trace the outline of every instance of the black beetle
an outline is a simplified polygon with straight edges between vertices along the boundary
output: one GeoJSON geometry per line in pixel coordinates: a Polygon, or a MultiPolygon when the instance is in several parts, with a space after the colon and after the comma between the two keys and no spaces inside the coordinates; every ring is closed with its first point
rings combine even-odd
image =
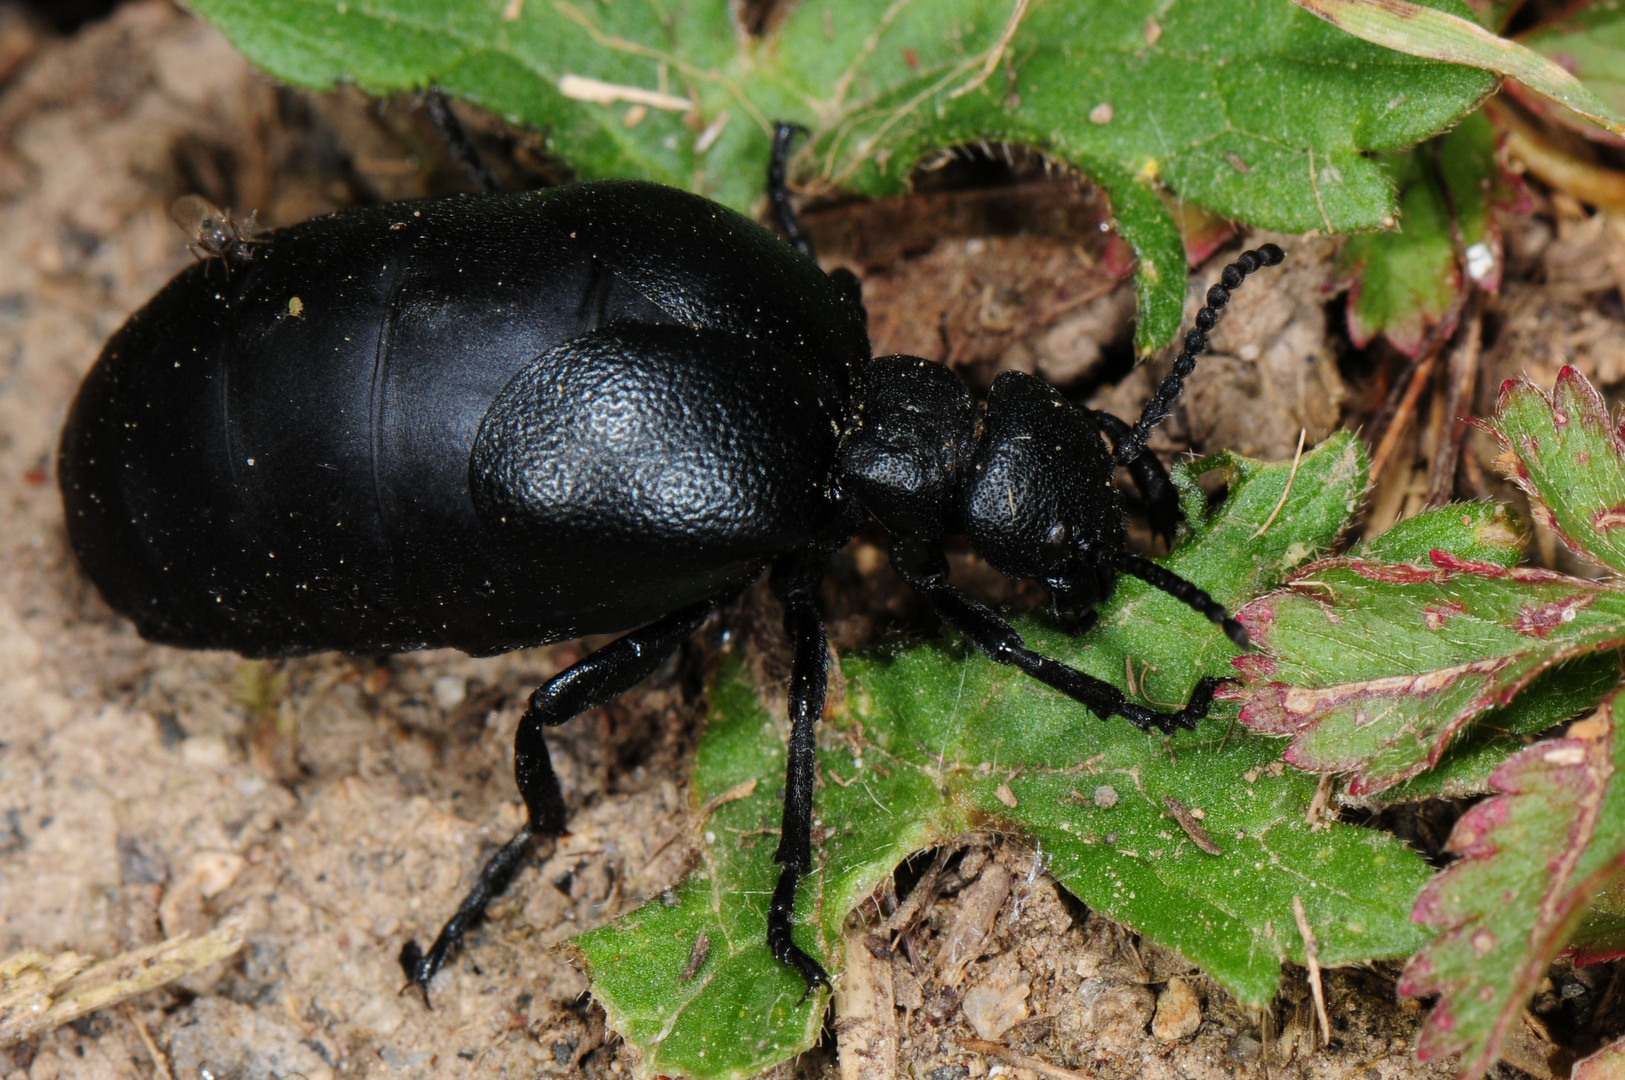
{"type": "Polygon", "coordinates": [[[915,357],[871,357],[856,278],[819,270],[785,195],[783,162],[795,129],[781,125],[775,139],[769,200],[789,244],[755,222],[697,196],[645,182],[603,181],[519,194],[463,197],[356,209],[259,235],[221,275],[202,262],[181,273],[114,335],[82,384],[63,431],[58,468],[72,547],[104,597],[152,641],[271,657],[331,650],[367,655],[449,645],[477,656],[639,626],[548,681],[532,695],[516,736],[515,771],[529,823],[483,867],[478,882],[426,954],[412,941],[400,953],[408,978],[422,989],[519,867],[533,837],[563,832],[567,813],[542,732],[618,695],[651,673],[715,608],[769,569],[794,651],[788,777],[767,943],[813,987],[829,984],[823,968],[791,941],[795,884],[810,868],[815,723],[823,708],[828,650],[814,597],[826,561],[871,515],[893,535],[892,563],[949,624],[994,660],[1013,665],[1106,716],[1169,732],[1206,716],[1217,680],[1203,680],[1184,709],[1166,714],[1126,700],[1116,687],[1027,649],[1008,622],[949,584],[941,538],[958,531],[1001,573],[1046,583],[1057,615],[1081,629],[1122,571],[1142,578],[1206,615],[1243,648],[1246,634],[1206,593],[1125,549],[1123,499],[1110,482],[1115,464],[1128,466],[1164,533],[1178,514],[1166,471],[1144,450],[1147,433],[1165,417],[1232,288],[1282,252],[1268,243],[1225,268],[1170,374],[1135,425],[1075,406],[1031,375],[1002,373],[981,407],[950,370],[915,357]]]}

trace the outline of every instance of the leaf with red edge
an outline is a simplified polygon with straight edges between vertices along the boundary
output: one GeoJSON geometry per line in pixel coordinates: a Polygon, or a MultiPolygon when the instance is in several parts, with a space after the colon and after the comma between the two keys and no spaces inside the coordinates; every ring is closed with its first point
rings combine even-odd
{"type": "Polygon", "coordinates": [[[1433,551],[1430,566],[1395,565],[1354,558],[1328,559],[1308,566],[1288,580],[1286,589],[1248,604],[1237,615],[1262,651],[1233,661],[1251,687],[1240,720],[1257,733],[1293,736],[1285,760],[1308,772],[1353,773],[1347,792],[1356,797],[1381,791],[1435,765],[1454,737],[1492,708],[1506,705],[1540,674],[1568,660],[1625,644],[1625,589],[1536,569],[1504,567],[1433,551]]]}
{"type": "Polygon", "coordinates": [[[1462,285],[1451,239],[1449,204],[1431,172],[1427,146],[1377,159],[1400,192],[1398,226],[1391,231],[1354,236],[1345,245],[1338,265],[1350,282],[1347,321],[1350,338],[1361,348],[1380,334],[1404,355],[1415,357],[1423,350],[1430,330],[1443,321],[1446,334],[1454,327],[1454,305],[1462,285]]]}
{"type": "Polygon", "coordinates": [[[1503,448],[1496,465],[1531,497],[1531,516],[1553,530],[1573,552],[1616,570],[1625,571],[1625,438],[1610,417],[1601,395],[1578,370],[1567,366],[1562,369],[1550,397],[1526,379],[1507,380],[1501,387],[1494,418],[1476,423],[1497,438],[1503,448]]]}
{"type": "Polygon", "coordinates": [[[1621,1077],[1625,1077],[1625,1038],[1620,1038],[1575,1063],[1570,1074],[1571,1080],[1617,1080],[1621,1077]]]}
{"type": "Polygon", "coordinates": [[[1410,960],[1397,989],[1405,996],[1441,995],[1421,1031],[1416,1052],[1423,1061],[1462,1052],[1461,1077],[1476,1080],[1492,1065],[1550,960],[1561,950],[1594,893],[1625,867],[1625,783],[1615,782],[1619,764],[1625,764],[1625,741],[1617,737],[1613,711],[1619,692],[1602,709],[1571,727],[1566,737],[1539,742],[1509,759],[1492,777],[1492,786],[1503,794],[1475,805],[1457,822],[1446,849],[1461,857],[1422,890],[1412,914],[1413,921],[1439,930],[1437,938],[1410,960]]]}
{"type": "Polygon", "coordinates": [[[1340,269],[1350,286],[1347,320],[1351,338],[1359,347],[1380,334],[1405,355],[1416,357],[1427,345],[1432,330],[1444,335],[1453,329],[1462,283],[1451,225],[1461,242],[1467,275],[1479,289],[1498,291],[1503,269],[1501,215],[1528,202],[1521,181],[1502,170],[1496,156],[1497,133],[1483,113],[1476,113],[1438,140],[1381,160],[1400,192],[1399,221],[1394,230],[1351,237],[1340,258],[1340,269]]]}

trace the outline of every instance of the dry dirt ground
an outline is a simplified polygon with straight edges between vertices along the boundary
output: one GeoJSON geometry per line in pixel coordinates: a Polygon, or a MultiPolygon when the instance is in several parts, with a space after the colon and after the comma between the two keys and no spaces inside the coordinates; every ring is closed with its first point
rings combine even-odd
{"type": "MultiPolygon", "coordinates": [[[[400,993],[399,946],[432,934],[484,856],[520,822],[508,747],[525,693],[581,653],[577,645],[478,660],[443,652],[364,662],[329,655],[272,665],[147,645],[93,593],[67,550],[51,456],[67,402],[109,333],[190,258],[166,208],[192,190],[278,225],[349,203],[448,191],[460,182],[411,104],[290,93],[257,75],[212,31],[159,0],[142,0],[67,39],[52,38],[0,4],[0,819],[0,958],[24,948],[111,957],[182,934],[232,926],[246,942],[228,961],[0,1051],[0,1078],[510,1077],[631,1075],[636,1059],[605,1027],[561,941],[669,888],[688,857],[670,838],[691,811],[684,780],[716,626],[644,686],[552,735],[574,831],[531,866],[436,985],[434,1010],[400,993]]],[[[982,837],[945,864],[930,916],[893,960],[894,1007],[864,1020],[886,1051],[865,1073],[941,1080],[1038,1073],[968,1049],[973,1017],[1029,1058],[1097,1077],[1447,1077],[1449,1066],[1418,1067],[1408,1051],[1421,1009],[1395,1000],[1391,967],[1328,973],[1333,1041],[1316,1046],[1303,973],[1292,971],[1273,1009],[1249,1013],[1184,962],[1085,910],[1039,875],[1017,842],[982,837]],[[992,920],[986,945],[947,993],[929,961],[964,920],[992,920]]],[[[1094,227],[1101,209],[1089,193],[1011,160],[994,194],[963,195],[946,180],[915,202],[811,214],[829,256],[864,273],[879,351],[906,349],[951,362],[983,386],[1003,367],[1036,371],[1131,415],[1153,376],[1128,370],[1125,255],[1094,227]]],[[[1293,240],[1292,262],[1276,287],[1244,291],[1160,446],[1166,451],[1228,447],[1276,458],[1338,426],[1389,423],[1379,410],[1403,364],[1379,353],[1352,355],[1329,314],[1328,242],[1293,240]]],[[[1509,235],[1510,286],[1494,307],[1480,387],[1527,367],[1545,384],[1566,361],[1611,384],[1625,378],[1620,236],[1576,206],[1542,198],[1509,235]]],[[[1553,970],[1518,1055],[1539,1076],[1619,1027],[1615,969],[1553,970]]],[[[889,577],[873,539],[861,538],[838,559],[828,597],[835,644],[848,648],[891,626],[935,629],[889,577]]],[[[1390,520],[1418,506],[1442,428],[1424,399],[1402,426],[1376,505],[1390,520]]],[[[512,183],[556,176],[559,168],[509,133],[480,129],[512,183]]],[[[1400,822],[1419,845],[1437,851],[1454,810],[1437,806],[1400,822]]],[[[780,1075],[827,1075],[839,1070],[840,1022],[818,1049],[780,1075]]],[[[1459,469],[1462,494],[1499,494],[1472,446],[1459,469]]],[[[964,556],[957,570],[993,600],[1017,598],[964,556]]],[[[773,623],[753,596],[721,621],[756,628],[773,623]]]]}

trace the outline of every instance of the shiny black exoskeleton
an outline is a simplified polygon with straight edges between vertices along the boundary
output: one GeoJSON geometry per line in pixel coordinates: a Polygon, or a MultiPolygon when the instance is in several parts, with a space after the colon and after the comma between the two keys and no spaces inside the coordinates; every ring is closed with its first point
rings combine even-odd
{"type": "Polygon", "coordinates": [[[1075,698],[1103,718],[1119,713],[1142,728],[1189,728],[1208,711],[1215,682],[1203,681],[1184,710],[1166,714],[1129,701],[1113,686],[1027,649],[1011,625],[949,583],[942,537],[959,532],[1000,572],[1046,583],[1059,615],[1082,621],[1126,571],[1199,609],[1245,647],[1245,632],[1204,592],[1124,549],[1124,506],[1110,479],[1115,465],[1128,465],[1164,532],[1177,514],[1167,475],[1143,446],[1180,391],[1230,290],[1255,267],[1281,259],[1273,244],[1242,255],[1210,294],[1172,374],[1135,425],[1074,406],[1027,374],[1001,374],[982,406],[947,368],[913,357],[871,357],[856,279],[820,271],[783,194],[783,159],[793,132],[780,128],[769,190],[788,243],[746,218],[697,196],[648,183],[604,181],[524,193],[359,208],[255,237],[252,253],[211,274],[211,259],[180,274],[115,334],[82,385],[63,432],[59,468],[71,545],[102,594],[152,641],[269,657],[330,650],[366,655],[448,645],[479,655],[638,626],[534,692],[516,735],[515,770],[529,822],[492,860],[427,954],[409,942],[400,955],[409,979],[422,989],[519,867],[533,837],[563,832],[567,813],[542,732],[618,695],[653,671],[715,608],[769,570],[794,651],[788,780],[768,945],[815,988],[828,976],[790,937],[796,880],[810,870],[815,723],[823,706],[828,649],[814,599],[826,559],[872,516],[893,535],[893,565],[974,646],[1075,698]]]}

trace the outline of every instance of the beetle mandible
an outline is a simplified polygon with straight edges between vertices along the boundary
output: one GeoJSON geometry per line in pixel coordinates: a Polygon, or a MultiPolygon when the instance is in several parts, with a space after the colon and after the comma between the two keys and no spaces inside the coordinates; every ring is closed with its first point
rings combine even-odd
{"type": "Polygon", "coordinates": [[[768,571],[793,650],[787,784],[767,938],[772,954],[804,976],[809,993],[829,977],[791,938],[796,881],[810,870],[816,722],[824,705],[828,652],[815,594],[826,560],[872,516],[892,535],[891,563],[953,629],[995,661],[1013,665],[1105,717],[1171,733],[1206,716],[1218,680],[1203,679],[1184,708],[1165,713],[1126,700],[1116,687],[1027,648],[1009,622],[949,583],[943,536],[959,532],[999,572],[1047,585],[1055,613],[1081,629],[1122,572],[1141,578],[1205,615],[1244,649],[1246,632],[1205,592],[1126,549],[1122,496],[1110,483],[1115,465],[1129,468],[1160,531],[1171,532],[1178,508],[1166,472],[1144,443],[1175,401],[1225,303],[1246,274],[1283,257],[1272,243],[1242,254],[1209,292],[1171,372],[1134,425],[1071,404],[1034,376],[1003,372],[981,405],[946,367],[910,356],[872,357],[856,277],[820,271],[788,199],[783,172],[796,127],[778,126],[769,173],[770,207],[789,244],[761,225],[696,195],[641,181],[599,181],[519,194],[471,196],[354,209],[253,237],[252,255],[211,276],[207,260],[180,273],[114,334],[80,388],[63,430],[58,467],[71,544],[101,594],[151,641],[268,657],[332,650],[369,655],[449,645],[478,656],[634,627],[548,681],[531,695],[515,739],[515,775],[528,823],[484,865],[473,888],[427,951],[408,941],[399,960],[421,991],[518,870],[534,837],[562,833],[568,815],[542,732],[617,696],[654,671],[716,608],[768,571]]]}

